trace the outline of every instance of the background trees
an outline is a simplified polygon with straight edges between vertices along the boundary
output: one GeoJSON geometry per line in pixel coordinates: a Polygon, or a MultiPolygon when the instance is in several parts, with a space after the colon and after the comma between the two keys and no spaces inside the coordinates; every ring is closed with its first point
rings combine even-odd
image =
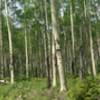
{"type": "Polygon", "coordinates": [[[60,90],[62,91],[66,90],[67,83],[66,80],[69,76],[79,77],[81,80],[86,78],[89,75],[97,77],[100,72],[100,67],[99,69],[100,63],[100,33],[99,35],[100,29],[99,30],[100,20],[100,6],[99,8],[100,2],[97,0],[88,0],[90,1],[82,0],[40,0],[4,0],[0,0],[0,72],[1,78],[11,77],[11,81],[13,84],[14,80],[29,78],[33,77],[42,78],[47,78],[48,87],[56,87],[60,83],[60,90]]]}

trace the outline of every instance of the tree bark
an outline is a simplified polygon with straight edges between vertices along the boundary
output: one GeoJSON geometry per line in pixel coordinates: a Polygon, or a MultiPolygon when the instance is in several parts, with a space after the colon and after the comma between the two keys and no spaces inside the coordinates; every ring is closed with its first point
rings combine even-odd
{"type": "Polygon", "coordinates": [[[52,33],[53,39],[52,37],[53,40],[51,41],[54,41],[52,45],[54,45],[55,42],[55,50],[57,51],[53,52],[53,55],[57,54],[56,55],[57,63],[59,75],[60,83],[60,91],[66,91],[65,81],[64,77],[64,73],[62,59],[61,50],[60,46],[60,42],[59,39],[60,41],[59,36],[58,30],[57,19],[56,12],[56,8],[54,7],[56,7],[55,3],[56,5],[56,0],[50,0],[51,2],[51,11],[52,25],[52,33]]]}
{"type": "Polygon", "coordinates": [[[45,47],[45,64],[47,68],[47,72],[48,82],[48,88],[52,87],[51,86],[51,74],[50,76],[51,72],[50,63],[49,51],[50,47],[49,49],[50,42],[49,44],[50,40],[49,42],[49,37],[48,33],[49,35],[48,30],[48,20],[47,7],[47,0],[44,0],[44,2],[45,8],[44,6],[45,14],[45,31],[44,38],[45,42],[44,40],[45,44],[44,43],[45,47]]]}
{"type": "Polygon", "coordinates": [[[91,56],[92,68],[94,77],[95,77],[97,73],[96,72],[96,67],[94,55],[93,44],[92,34],[91,29],[91,23],[89,23],[89,31],[90,43],[90,50],[91,56]]]}
{"type": "Polygon", "coordinates": [[[11,84],[15,83],[14,82],[14,74],[13,61],[13,54],[12,41],[12,35],[10,26],[9,22],[8,13],[7,1],[5,0],[5,7],[6,15],[6,19],[7,25],[8,33],[9,47],[9,56],[10,60],[9,64],[10,72],[11,80],[11,84]]]}
{"type": "Polygon", "coordinates": [[[3,65],[3,45],[2,32],[2,0],[0,0],[0,71],[1,69],[0,74],[0,75],[2,79],[4,75],[3,74],[3,68],[4,70],[3,65]]]}
{"type": "MultiPolygon", "coordinates": [[[[26,78],[30,77],[29,76],[29,70],[28,61],[29,63],[28,56],[28,46],[27,39],[27,35],[26,26],[25,29],[25,38],[24,36],[25,40],[25,58],[26,62],[25,60],[26,72],[26,78]]],[[[26,23],[25,22],[25,24],[26,24],[26,23]]]]}
{"type": "MultiPolygon", "coordinates": [[[[89,39],[90,47],[91,61],[92,67],[93,75],[95,78],[97,73],[96,72],[96,67],[94,55],[93,44],[92,30],[91,22],[90,15],[90,11],[88,10],[89,11],[86,10],[86,15],[88,12],[88,15],[86,17],[88,18],[88,22],[89,32],[89,39]]],[[[89,3],[88,7],[92,6],[90,5],[89,3]]],[[[88,8],[85,6],[87,8],[83,8],[86,9],[88,8]]],[[[90,3],[90,2],[91,1],[87,2],[90,3]]]]}
{"type": "Polygon", "coordinates": [[[73,11],[73,7],[72,0],[69,0],[70,4],[70,18],[71,30],[71,35],[72,47],[72,68],[74,72],[73,71],[74,75],[76,72],[75,65],[74,67],[75,57],[75,43],[74,30],[74,24],[73,11]]]}

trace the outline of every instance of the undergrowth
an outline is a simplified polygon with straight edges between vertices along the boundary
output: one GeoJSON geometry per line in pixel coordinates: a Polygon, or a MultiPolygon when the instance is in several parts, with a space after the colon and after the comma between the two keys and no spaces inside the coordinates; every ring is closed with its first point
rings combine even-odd
{"type": "Polygon", "coordinates": [[[53,89],[47,89],[46,86],[46,79],[38,79],[36,78],[28,80],[19,81],[15,83],[12,85],[9,84],[5,85],[0,85],[0,100],[100,100],[100,76],[96,77],[98,78],[87,77],[86,79],[81,80],[77,78],[68,78],[67,83],[67,91],[65,93],[61,93],[59,92],[59,88],[53,89]]]}

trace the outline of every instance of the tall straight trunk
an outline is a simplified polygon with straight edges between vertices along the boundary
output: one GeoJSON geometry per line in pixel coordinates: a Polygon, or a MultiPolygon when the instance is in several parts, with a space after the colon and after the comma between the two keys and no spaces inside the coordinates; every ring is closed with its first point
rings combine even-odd
{"type": "Polygon", "coordinates": [[[75,46],[74,33],[74,25],[73,12],[72,0],[70,0],[70,20],[71,28],[71,32],[72,44],[72,48],[73,58],[75,54],[74,52],[75,50],[74,51],[75,46]]]}
{"type": "MultiPolygon", "coordinates": [[[[56,54],[55,47],[55,43],[53,35],[54,32],[52,34],[52,72],[53,70],[52,75],[53,73],[52,78],[52,86],[54,89],[57,85],[57,73],[56,60],[56,54]]],[[[53,32],[54,30],[55,29],[52,30],[53,32]]],[[[52,5],[51,8],[52,10],[52,5]]],[[[53,27],[53,26],[52,25],[52,27],[53,27]]]]}
{"type": "MultiPolygon", "coordinates": [[[[86,14],[85,18],[88,18],[89,32],[89,37],[90,47],[91,61],[92,66],[93,76],[95,77],[97,73],[96,72],[96,67],[94,55],[93,44],[92,30],[91,22],[90,18],[90,14],[89,10],[87,10],[86,2],[84,0],[84,6],[85,4],[84,8],[85,6],[84,10],[85,8],[84,12],[86,13],[85,16],[86,14]]],[[[92,6],[90,5],[89,3],[88,7],[92,6]]],[[[90,3],[90,2],[91,1],[87,2],[90,3]]]]}
{"type": "Polygon", "coordinates": [[[87,13],[86,4],[86,0],[83,1],[84,5],[84,15],[86,19],[87,13]]]}
{"type": "MultiPolygon", "coordinates": [[[[26,78],[29,78],[29,64],[28,51],[28,40],[27,31],[28,33],[27,26],[27,21],[26,17],[27,19],[26,14],[24,14],[24,35],[25,47],[25,63],[26,71],[25,69],[26,73],[26,78]]],[[[24,12],[26,7],[26,2],[24,6],[24,12]]]]}
{"type": "Polygon", "coordinates": [[[48,28],[48,20],[47,7],[47,0],[44,0],[44,3],[45,7],[44,5],[45,15],[45,31],[44,38],[45,42],[44,40],[45,44],[45,64],[47,68],[47,72],[48,82],[48,88],[52,87],[51,86],[51,75],[49,74],[51,74],[50,70],[51,72],[50,64],[49,51],[50,47],[49,49],[50,42],[49,44],[50,40],[49,42],[48,28]]]}
{"type": "Polygon", "coordinates": [[[91,74],[92,72],[90,65],[90,63],[88,62],[90,62],[87,56],[89,52],[87,54],[87,44],[89,41],[88,33],[89,34],[87,29],[86,31],[86,27],[88,27],[86,22],[87,22],[88,15],[87,12],[87,1],[85,0],[83,2],[84,11],[83,9],[84,13],[84,17],[83,24],[85,25],[84,28],[85,26],[83,38],[83,43],[85,55],[84,54],[85,58],[83,61],[84,66],[85,65],[86,65],[88,74],[91,74]],[[85,64],[85,63],[86,63],[87,64],[85,64]]]}
{"type": "Polygon", "coordinates": [[[79,78],[82,79],[83,79],[83,68],[84,70],[83,65],[84,67],[83,60],[83,47],[82,34],[82,29],[80,25],[80,52],[79,57],[80,61],[79,74],[79,78]]]}
{"type": "Polygon", "coordinates": [[[75,60],[75,43],[74,30],[74,24],[73,11],[73,6],[72,1],[74,0],[69,0],[70,4],[70,18],[71,30],[71,35],[72,47],[72,68],[75,74],[75,68],[74,64],[75,60]]]}
{"type": "Polygon", "coordinates": [[[0,0],[0,70],[1,68],[0,75],[2,79],[3,77],[3,46],[2,33],[2,0],[0,0]]]}
{"type": "MultiPolygon", "coordinates": [[[[25,42],[25,60],[26,72],[26,78],[30,77],[29,76],[29,70],[28,61],[29,63],[28,56],[28,48],[27,35],[27,31],[25,26],[25,36],[24,34],[25,42]]],[[[25,24],[26,24],[26,23],[25,22],[25,24]]]]}
{"type": "Polygon", "coordinates": [[[29,30],[29,36],[28,34],[29,42],[28,40],[29,44],[29,65],[30,69],[29,70],[33,69],[32,68],[32,55],[33,57],[32,53],[32,49],[31,36],[31,32],[29,30]]]}
{"type": "Polygon", "coordinates": [[[9,47],[9,55],[10,59],[9,66],[10,70],[11,84],[15,83],[14,82],[14,74],[13,61],[13,55],[12,42],[12,35],[10,26],[9,22],[8,13],[7,1],[5,0],[5,7],[6,15],[6,19],[7,25],[8,33],[9,47]]]}
{"type": "Polygon", "coordinates": [[[53,35],[52,38],[52,72],[53,70],[52,75],[53,73],[52,78],[52,86],[54,89],[57,85],[57,74],[56,61],[56,57],[55,44],[53,39],[53,35]]]}
{"type": "Polygon", "coordinates": [[[66,89],[65,82],[64,73],[62,59],[61,50],[60,45],[59,41],[60,42],[58,30],[57,20],[56,11],[56,7],[55,9],[56,5],[56,0],[50,0],[51,2],[51,11],[52,25],[52,33],[53,39],[52,37],[53,40],[51,41],[54,41],[55,45],[55,50],[57,50],[53,53],[56,53],[56,56],[58,69],[60,81],[60,91],[65,91],[66,89]]]}
{"type": "MultiPolygon", "coordinates": [[[[57,72],[56,59],[56,55],[55,42],[53,34],[54,34],[54,29],[52,29],[52,48],[51,46],[52,50],[52,54],[51,58],[52,62],[52,86],[54,89],[57,85],[57,72]]],[[[52,10],[52,5],[51,8],[52,10]]],[[[52,11],[51,10],[51,12],[52,12],[52,11]]],[[[52,15],[53,17],[53,14],[52,15]]],[[[52,27],[53,27],[53,26],[52,25],[52,27]]]]}
{"type": "Polygon", "coordinates": [[[93,44],[92,32],[91,27],[91,22],[89,22],[89,31],[90,43],[90,50],[91,56],[92,68],[94,77],[95,77],[97,73],[96,72],[96,67],[94,55],[93,44]]]}

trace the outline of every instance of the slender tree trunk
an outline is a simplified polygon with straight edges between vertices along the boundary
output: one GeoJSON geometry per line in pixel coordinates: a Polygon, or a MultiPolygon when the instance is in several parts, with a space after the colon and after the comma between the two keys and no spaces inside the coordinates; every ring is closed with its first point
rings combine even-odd
{"type": "Polygon", "coordinates": [[[91,29],[91,24],[89,22],[89,30],[90,42],[90,48],[91,56],[92,68],[94,77],[95,77],[97,73],[96,72],[96,67],[94,55],[93,44],[92,34],[91,29]]]}
{"type": "Polygon", "coordinates": [[[84,0],[84,15],[86,19],[87,13],[86,4],[86,0],[84,0]]]}
{"type": "MultiPolygon", "coordinates": [[[[3,56],[3,60],[4,68],[4,77],[7,77],[8,72],[6,71],[8,71],[7,64],[7,57],[6,52],[3,56]]],[[[4,50],[4,52],[5,52],[5,51],[4,50]]]]}
{"type": "MultiPolygon", "coordinates": [[[[87,26],[87,22],[88,22],[87,19],[88,18],[88,14],[87,14],[87,3],[86,0],[83,1],[83,7],[84,7],[84,10],[83,11],[84,11],[84,20],[83,19],[84,35],[83,36],[84,57],[85,59],[83,59],[83,64],[85,65],[85,67],[87,67],[87,72],[88,72],[88,74],[91,74],[92,73],[92,70],[91,70],[91,65],[90,65],[90,62],[88,58],[89,56],[88,55],[89,52],[87,51],[87,47],[89,42],[89,36],[88,35],[89,35],[88,29],[87,28],[88,26],[87,26]],[[87,53],[88,52],[88,53],[87,53]]],[[[90,48],[89,49],[90,49],[90,48]]]]}
{"type": "Polygon", "coordinates": [[[74,65],[75,59],[75,43],[74,30],[74,22],[73,13],[73,9],[72,0],[68,1],[70,2],[70,18],[71,30],[71,34],[72,46],[72,67],[74,68],[72,68],[74,72],[74,75],[76,70],[74,65]]]}
{"type": "Polygon", "coordinates": [[[26,26],[25,28],[25,58],[26,62],[25,60],[26,72],[26,78],[30,77],[29,76],[29,70],[28,61],[29,63],[28,56],[28,46],[27,39],[27,35],[26,26]]]}
{"type": "Polygon", "coordinates": [[[65,91],[66,89],[64,76],[64,72],[63,67],[62,58],[60,45],[59,41],[60,43],[59,39],[60,41],[58,31],[57,21],[56,12],[56,7],[55,9],[56,5],[55,6],[56,2],[55,1],[57,0],[51,0],[51,10],[52,24],[52,34],[53,38],[52,38],[55,44],[55,50],[57,51],[54,52],[54,56],[56,52],[57,63],[59,75],[60,81],[60,91],[65,91]]]}
{"type": "MultiPolygon", "coordinates": [[[[89,40],[90,44],[90,49],[91,59],[92,69],[94,78],[95,77],[97,73],[96,72],[96,67],[94,55],[93,44],[92,30],[91,22],[90,18],[90,14],[89,9],[87,12],[87,8],[85,5],[86,8],[83,9],[86,9],[85,12],[86,10],[86,14],[87,16],[86,17],[88,18],[89,30],[89,38],[90,42],[89,40]],[[87,14],[88,12],[88,16],[87,14]]],[[[87,6],[90,7],[90,5],[87,6]]],[[[89,2],[90,2],[90,1],[89,0],[89,2]]],[[[85,1],[85,3],[86,3],[86,2],[85,1]]]]}
{"type": "Polygon", "coordinates": [[[48,28],[48,20],[47,7],[47,0],[44,0],[45,8],[44,6],[45,14],[45,25],[46,23],[45,28],[45,32],[44,36],[45,40],[44,38],[45,42],[44,40],[45,44],[45,63],[47,68],[47,72],[48,82],[48,88],[52,87],[51,86],[51,77],[50,73],[51,75],[50,70],[51,72],[50,64],[49,51],[50,47],[49,49],[50,42],[49,44],[50,40],[49,42],[48,28]]]}
{"type": "Polygon", "coordinates": [[[33,55],[32,54],[32,49],[31,36],[31,32],[29,30],[29,36],[28,34],[29,40],[29,66],[30,70],[29,68],[30,72],[32,72],[31,68],[32,70],[32,61],[33,63],[32,58],[33,55]]]}
{"type": "Polygon", "coordinates": [[[14,74],[13,61],[13,55],[12,42],[12,35],[10,26],[9,21],[8,14],[7,1],[5,0],[5,7],[6,15],[6,19],[7,25],[8,33],[9,47],[9,54],[10,60],[9,64],[10,72],[11,80],[11,84],[15,83],[14,82],[14,74]]]}
{"type": "Polygon", "coordinates": [[[2,33],[2,0],[0,0],[0,68],[1,70],[0,75],[2,79],[3,77],[3,46],[2,33]]]}
{"type": "Polygon", "coordinates": [[[79,74],[79,78],[82,79],[83,79],[83,68],[84,70],[83,65],[84,67],[83,62],[83,47],[82,34],[82,30],[80,25],[80,48],[79,52],[80,52],[79,56],[80,62],[79,74]]]}
{"type": "Polygon", "coordinates": [[[53,70],[52,75],[53,73],[52,78],[52,86],[54,89],[57,85],[57,75],[56,62],[56,55],[54,54],[56,54],[55,50],[55,46],[54,41],[52,36],[52,72],[53,70]]]}
{"type": "Polygon", "coordinates": [[[75,54],[74,52],[75,50],[74,51],[75,46],[74,39],[74,24],[73,13],[72,0],[70,0],[70,18],[71,28],[71,32],[72,42],[72,46],[73,58],[75,54]]]}
{"type": "MultiPolygon", "coordinates": [[[[29,78],[29,63],[28,50],[28,40],[27,36],[28,38],[27,34],[28,30],[27,32],[27,25],[26,14],[24,14],[24,18],[25,16],[24,21],[24,25],[25,23],[24,28],[24,34],[25,46],[25,61],[26,73],[26,78],[29,78]]],[[[24,6],[24,12],[26,7],[26,2],[24,6]]]]}
{"type": "MultiPolygon", "coordinates": [[[[57,66],[56,66],[56,49],[55,49],[55,40],[54,40],[54,36],[53,35],[54,34],[54,29],[52,30],[53,31],[53,33],[52,33],[52,71],[54,71],[52,72],[53,75],[52,75],[52,86],[54,88],[57,86],[57,66]]],[[[53,9],[51,5],[51,10],[53,9]]],[[[52,16],[55,16],[52,14],[52,16]]],[[[53,1],[51,3],[53,3],[53,1]]],[[[53,11],[50,11],[53,12],[53,11]]],[[[52,20],[53,20],[53,17],[52,20]]],[[[52,5],[52,4],[51,4],[52,5]]],[[[52,26],[53,27],[53,26],[52,26]]]]}

